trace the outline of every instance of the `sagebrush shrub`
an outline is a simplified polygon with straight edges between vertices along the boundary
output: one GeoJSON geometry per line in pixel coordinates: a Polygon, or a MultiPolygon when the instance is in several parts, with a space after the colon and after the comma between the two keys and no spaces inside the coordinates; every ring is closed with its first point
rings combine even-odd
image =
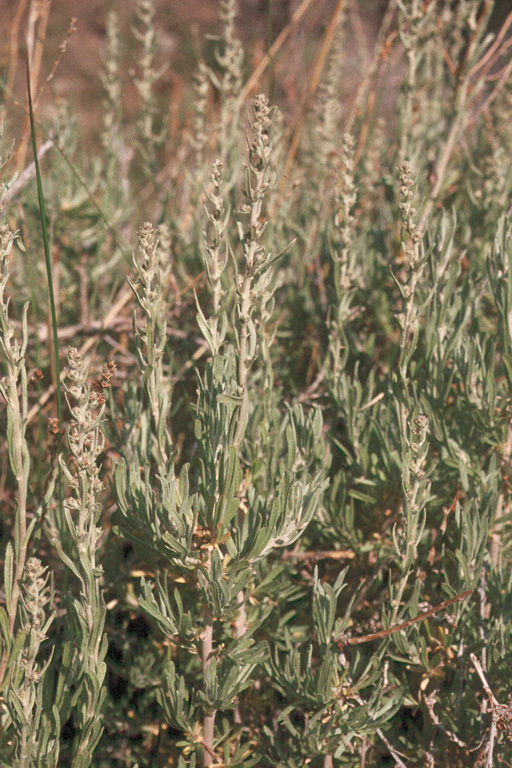
{"type": "MultiPolygon", "coordinates": [[[[61,103],[37,125],[44,197],[39,201],[31,167],[16,169],[17,153],[5,142],[0,200],[0,330],[3,413],[0,645],[0,765],[22,767],[241,766],[507,766],[512,758],[509,696],[512,581],[511,575],[510,496],[512,348],[511,141],[510,16],[496,27],[491,2],[390,2],[372,56],[365,56],[351,104],[345,78],[351,37],[361,34],[358,10],[333,9],[313,61],[306,61],[303,105],[294,113],[279,68],[287,43],[307,17],[307,3],[301,3],[259,70],[271,67],[276,99],[248,87],[255,69],[237,32],[236,0],[219,2],[220,31],[187,83],[179,132],[167,131],[169,110],[157,87],[164,72],[153,0],[137,0],[128,38],[114,10],[106,19],[102,117],[97,149],[85,154],[72,105],[61,103]],[[65,366],[62,385],[53,349],[44,251],[57,318],[56,347],[65,366]],[[133,125],[122,112],[124,87],[135,88],[139,109],[133,125]],[[55,408],[62,387],[65,415],[55,408]]],[[[7,135],[15,104],[6,83],[7,135]]]]}

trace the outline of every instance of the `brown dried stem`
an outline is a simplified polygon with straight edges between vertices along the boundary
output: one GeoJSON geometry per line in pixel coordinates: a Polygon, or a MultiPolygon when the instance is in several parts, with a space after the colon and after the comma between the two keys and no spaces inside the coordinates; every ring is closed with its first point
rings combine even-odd
{"type": "Polygon", "coordinates": [[[419,622],[424,620],[455,603],[464,599],[473,593],[475,589],[471,589],[459,594],[440,604],[419,614],[414,618],[395,626],[378,632],[357,637],[346,638],[342,637],[336,641],[339,647],[342,648],[347,645],[358,645],[380,639],[410,627],[419,622]]]}
{"type": "Polygon", "coordinates": [[[294,161],[298,148],[303,129],[307,111],[312,101],[320,82],[321,77],[335,34],[338,21],[345,4],[345,0],[338,0],[330,21],[325,32],[307,88],[302,100],[295,130],[291,141],[286,160],[282,173],[281,180],[278,190],[279,194],[286,184],[288,176],[294,161]]]}

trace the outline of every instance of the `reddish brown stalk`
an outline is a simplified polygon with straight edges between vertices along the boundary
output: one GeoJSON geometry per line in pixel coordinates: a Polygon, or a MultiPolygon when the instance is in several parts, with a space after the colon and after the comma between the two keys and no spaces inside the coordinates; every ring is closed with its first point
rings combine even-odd
{"type": "Polygon", "coordinates": [[[6,88],[9,92],[12,91],[16,75],[18,61],[19,47],[19,28],[27,6],[27,0],[20,0],[14,16],[10,31],[9,56],[10,60],[9,67],[9,71],[6,88]]]}
{"type": "Polygon", "coordinates": [[[483,4],[470,40],[457,66],[456,75],[458,83],[458,93],[455,102],[460,101],[461,107],[453,122],[445,143],[439,154],[432,176],[435,180],[417,226],[417,233],[422,235],[433,208],[437,201],[444,183],[447,170],[452,154],[463,131],[470,118],[465,111],[471,84],[471,72],[466,72],[467,62],[471,59],[481,26],[486,20],[491,0],[486,0],[483,4]]]}
{"type": "Polygon", "coordinates": [[[327,58],[330,49],[334,38],[338,21],[345,4],[345,0],[338,0],[337,4],[327,27],[312,73],[311,77],[301,104],[300,111],[282,174],[278,192],[282,191],[288,180],[288,176],[297,152],[302,132],[307,111],[317,90],[327,58]]]}
{"type": "MultiPolygon", "coordinates": [[[[50,72],[41,86],[35,95],[33,101],[33,108],[35,112],[38,102],[45,89],[53,79],[64,55],[67,49],[67,45],[71,36],[76,30],[76,18],[71,16],[68,29],[62,42],[59,46],[59,54],[54,63],[50,72]]],[[[17,168],[20,170],[25,163],[26,151],[30,133],[28,112],[24,109],[26,116],[22,136],[19,148],[13,159],[17,168]]],[[[39,75],[37,71],[37,77],[33,77],[31,69],[31,89],[35,89],[39,75]],[[34,86],[32,84],[33,79],[35,79],[34,86]]],[[[39,62],[40,68],[43,47],[39,56],[32,55],[31,59],[39,62]]],[[[20,107],[19,103],[13,100],[13,103],[20,107]]],[[[45,24],[47,25],[48,19],[46,18],[45,24]]],[[[26,174],[27,168],[22,173],[26,174]]],[[[8,86],[8,91],[12,90],[8,86]]],[[[48,145],[47,141],[44,146],[48,145]]],[[[52,140],[51,145],[54,145],[52,140]]]]}
{"type": "Polygon", "coordinates": [[[396,29],[390,32],[390,28],[393,20],[396,9],[396,2],[393,0],[389,5],[382,21],[375,47],[373,57],[367,70],[359,85],[355,98],[343,130],[350,133],[358,113],[362,110],[362,100],[366,92],[368,100],[369,94],[375,90],[376,84],[378,78],[379,68],[387,59],[394,41],[397,37],[396,29]],[[372,84],[372,88],[370,92],[370,84],[372,84]]]}
{"type": "Polygon", "coordinates": [[[351,559],[355,558],[355,551],[348,549],[338,550],[303,552],[285,552],[282,556],[283,559],[290,559],[310,561],[314,562],[325,559],[341,560],[346,559],[351,559]]]}
{"type": "MultiPolygon", "coordinates": [[[[30,66],[30,85],[32,93],[36,94],[38,89],[38,85],[48,25],[50,10],[50,3],[37,4],[33,0],[30,6],[27,37],[27,44],[30,66]]],[[[20,169],[24,168],[30,134],[29,126],[30,122],[27,115],[23,129],[23,135],[16,154],[16,167],[20,169]]]]}
{"type": "Polygon", "coordinates": [[[262,75],[273,60],[275,56],[290,34],[293,29],[297,24],[311,4],[314,0],[304,0],[294,13],[290,21],[273,43],[268,52],[256,68],[243,88],[241,95],[241,99],[246,99],[258,83],[262,75]]]}
{"type": "Polygon", "coordinates": [[[499,78],[497,83],[493,90],[484,102],[480,106],[473,117],[471,122],[475,122],[489,107],[505,84],[509,82],[510,76],[512,72],[512,59],[498,74],[497,72],[499,78]]]}
{"type": "Polygon", "coordinates": [[[501,44],[508,29],[512,22],[512,12],[510,12],[505,21],[496,38],[493,43],[486,52],[474,66],[471,70],[471,75],[473,76],[481,69],[485,66],[487,72],[489,68],[503,52],[503,47],[501,44]]]}
{"type": "MultiPolygon", "coordinates": [[[[505,74],[508,70],[509,65],[505,65],[499,70],[491,74],[487,75],[485,79],[487,83],[490,83],[502,80],[505,74]]],[[[496,60],[503,56],[503,55],[508,48],[512,47],[512,37],[505,42],[500,50],[496,60]]]]}
{"type": "Polygon", "coordinates": [[[480,31],[480,27],[484,22],[487,16],[492,0],[485,0],[479,14],[471,37],[462,56],[457,68],[457,77],[462,77],[464,73],[467,64],[473,51],[474,45],[480,31]]]}
{"type": "Polygon", "coordinates": [[[444,46],[443,48],[443,57],[446,64],[450,72],[453,76],[457,76],[457,69],[450,56],[448,51],[444,46]]]}
{"type": "Polygon", "coordinates": [[[393,627],[378,632],[357,637],[346,638],[342,637],[336,641],[340,649],[347,645],[357,645],[381,639],[395,633],[410,627],[419,622],[424,620],[455,603],[464,599],[473,593],[475,589],[471,589],[459,594],[440,604],[419,614],[414,618],[393,627]]]}

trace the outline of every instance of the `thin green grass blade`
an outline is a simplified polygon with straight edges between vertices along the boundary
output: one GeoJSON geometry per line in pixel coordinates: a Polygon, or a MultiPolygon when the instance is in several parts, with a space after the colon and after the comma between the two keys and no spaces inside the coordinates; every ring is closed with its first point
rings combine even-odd
{"type": "MultiPolygon", "coordinates": [[[[47,232],[45,207],[41,176],[38,158],[30,83],[30,75],[28,53],[26,51],[26,70],[28,99],[31,134],[37,185],[40,217],[45,257],[52,326],[52,331],[56,384],[58,428],[57,441],[57,454],[60,455],[61,451],[62,407],[62,391],[58,336],[58,331],[53,283],[52,267],[50,254],[48,232],[47,232]]],[[[60,464],[59,467],[58,492],[61,509],[63,499],[60,464]]]]}
{"type": "Polygon", "coordinates": [[[29,110],[32,144],[34,158],[40,215],[46,266],[52,324],[52,330],[55,364],[55,370],[57,386],[57,407],[59,426],[59,432],[62,424],[62,391],[60,377],[60,364],[58,340],[58,332],[51,260],[49,246],[49,241],[46,223],[46,216],[44,199],[41,176],[38,158],[34,119],[30,83],[30,74],[27,52],[26,57],[26,66],[27,86],[29,110]]]}
{"type": "MultiPolygon", "coordinates": [[[[86,193],[90,202],[95,209],[109,231],[127,263],[131,265],[131,253],[128,245],[117,228],[115,226],[96,199],[93,193],[75,166],[58,144],[54,143],[53,148],[60,156],[66,164],[76,180],[86,193]]],[[[4,83],[0,82],[0,89],[3,93],[5,97],[9,98],[13,106],[22,110],[25,115],[27,112],[16,100],[13,93],[6,87],[4,83]]],[[[33,114],[31,115],[29,109],[28,116],[31,121],[41,132],[44,138],[49,139],[51,134],[45,130],[41,124],[36,120],[33,114]]],[[[135,206],[131,206],[131,210],[135,210],[135,206]]]]}

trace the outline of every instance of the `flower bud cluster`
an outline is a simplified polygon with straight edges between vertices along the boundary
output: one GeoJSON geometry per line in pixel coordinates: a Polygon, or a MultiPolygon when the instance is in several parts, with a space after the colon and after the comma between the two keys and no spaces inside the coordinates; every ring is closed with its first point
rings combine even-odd
{"type": "MultiPolygon", "coordinates": [[[[16,659],[12,672],[11,683],[12,689],[11,693],[17,699],[16,715],[22,716],[22,722],[26,725],[34,722],[38,699],[38,685],[43,678],[47,665],[42,667],[37,663],[41,646],[48,636],[48,630],[54,618],[53,614],[47,617],[45,609],[52,600],[52,591],[48,586],[48,579],[47,568],[42,566],[41,562],[38,558],[32,557],[26,563],[24,571],[24,579],[21,592],[21,596],[24,612],[24,629],[28,636],[21,654],[16,659]]],[[[33,747],[35,744],[36,732],[29,737],[33,747]]]]}
{"type": "Polygon", "coordinates": [[[275,112],[275,108],[269,106],[267,96],[260,94],[252,99],[253,118],[250,124],[251,129],[255,136],[249,147],[249,165],[243,192],[249,202],[241,205],[238,211],[239,216],[246,216],[250,219],[245,227],[240,220],[237,222],[239,235],[243,245],[244,254],[248,271],[252,274],[267,261],[267,255],[265,249],[260,240],[266,228],[266,221],[261,220],[263,199],[273,186],[275,173],[271,160],[273,148],[272,122],[275,112]]]}
{"type": "Polygon", "coordinates": [[[110,386],[115,370],[115,365],[111,362],[104,365],[100,382],[96,383],[96,389],[92,390],[87,384],[87,364],[80,352],[75,348],[69,348],[68,353],[68,365],[67,378],[73,383],[67,386],[67,395],[72,417],[67,433],[68,444],[77,468],[76,473],[66,472],[75,495],[66,500],[66,507],[79,511],[80,521],[79,527],[83,530],[88,527],[87,520],[95,517],[97,503],[96,496],[104,487],[99,478],[98,458],[103,450],[105,440],[101,428],[105,397],[97,390],[103,386],[110,386]],[[69,401],[70,396],[75,402],[74,406],[69,401]],[[99,414],[92,413],[99,408],[99,414]]]}
{"type": "Polygon", "coordinates": [[[159,248],[155,227],[149,222],[145,222],[139,229],[137,233],[138,239],[138,254],[133,255],[133,263],[136,270],[136,278],[127,280],[135,294],[138,303],[152,324],[158,323],[165,314],[163,296],[163,289],[164,271],[161,264],[163,249],[159,248]]]}
{"type": "Polygon", "coordinates": [[[226,209],[223,194],[223,163],[218,158],[209,168],[208,177],[209,185],[204,191],[212,206],[204,206],[209,223],[203,230],[204,244],[204,260],[209,282],[213,292],[213,316],[208,322],[212,336],[213,352],[217,351],[223,339],[223,334],[218,335],[223,291],[221,280],[221,276],[228,260],[228,247],[225,234],[229,218],[229,213],[226,209]]]}
{"type": "MultiPolygon", "coordinates": [[[[48,579],[47,568],[42,566],[41,562],[38,558],[32,557],[27,562],[25,572],[26,579],[23,585],[23,602],[29,616],[26,628],[28,632],[32,629],[41,635],[40,631],[45,622],[45,607],[49,603],[51,598],[50,591],[47,587],[48,579]]],[[[45,638],[42,636],[37,637],[41,641],[45,638]]]]}
{"type": "MultiPolygon", "coordinates": [[[[250,148],[250,161],[255,170],[260,171],[269,163],[272,149],[272,143],[271,126],[273,115],[275,108],[270,107],[268,99],[264,94],[259,94],[252,99],[253,119],[251,122],[251,128],[255,135],[255,139],[250,148]]],[[[267,183],[265,187],[262,191],[262,195],[267,191],[270,185],[267,183]]]]}
{"type": "Polygon", "coordinates": [[[410,447],[412,455],[409,465],[409,470],[416,478],[421,479],[424,475],[423,467],[428,451],[428,446],[427,437],[429,429],[429,420],[425,415],[421,414],[414,419],[414,424],[412,429],[413,439],[410,443],[410,447]]]}
{"type": "Polygon", "coordinates": [[[202,163],[203,151],[208,141],[208,135],[206,118],[208,105],[208,98],[210,86],[208,68],[204,62],[201,62],[195,75],[193,83],[194,101],[194,115],[192,123],[192,132],[189,140],[190,144],[195,151],[196,160],[196,164],[199,169],[202,163]]]}
{"type": "Polygon", "coordinates": [[[0,226],[0,303],[5,304],[4,291],[10,274],[9,257],[11,253],[16,235],[15,233],[12,233],[8,225],[5,224],[0,226]]]}
{"type": "Polygon", "coordinates": [[[107,54],[105,58],[102,82],[105,92],[105,98],[103,104],[103,129],[101,134],[102,144],[107,153],[111,152],[112,147],[119,139],[119,117],[121,98],[121,80],[119,76],[119,54],[120,44],[118,23],[116,14],[113,10],[108,13],[106,26],[107,40],[107,54]]]}
{"type": "MultiPolygon", "coordinates": [[[[352,244],[355,219],[353,211],[357,197],[354,176],[354,153],[355,144],[353,136],[346,132],[343,137],[341,161],[342,163],[338,189],[336,190],[335,197],[337,208],[334,219],[335,228],[335,244],[339,244],[345,251],[352,244]]],[[[341,264],[341,272],[342,288],[350,288],[350,279],[347,273],[346,265],[341,264]]],[[[343,261],[348,260],[345,252],[343,256],[343,261]]]]}
{"type": "Polygon", "coordinates": [[[219,16],[224,25],[222,40],[224,44],[222,52],[218,51],[216,55],[217,60],[223,71],[223,75],[221,83],[221,90],[225,96],[230,97],[237,96],[241,88],[242,82],[242,73],[244,54],[243,48],[239,39],[235,35],[235,21],[237,10],[237,4],[236,0],[220,0],[219,16]]]}
{"type": "Polygon", "coordinates": [[[425,467],[429,446],[427,438],[429,429],[429,419],[420,413],[409,426],[410,436],[407,440],[408,450],[403,458],[404,464],[403,485],[406,502],[406,512],[414,516],[418,515],[425,505],[428,494],[429,483],[426,476],[425,467]]]}
{"type": "MultiPolygon", "coordinates": [[[[440,11],[436,4],[432,3],[425,3],[424,0],[409,0],[408,4],[400,2],[399,7],[399,34],[400,40],[408,55],[416,49],[420,50],[428,38],[434,34],[440,11]]],[[[466,7],[464,6],[466,14],[467,12],[466,7]]]]}
{"type": "MultiPolygon", "coordinates": [[[[27,327],[25,321],[22,325],[23,329],[23,338],[21,344],[16,336],[16,325],[9,317],[9,310],[10,298],[6,295],[5,291],[10,274],[10,266],[11,254],[14,243],[19,237],[16,232],[12,232],[7,224],[0,225],[0,351],[5,359],[7,376],[0,377],[0,394],[7,404],[16,423],[15,432],[19,428],[24,434],[24,428],[18,420],[21,416],[18,395],[18,387],[21,379],[22,390],[26,394],[27,389],[25,360],[25,356],[28,340],[27,327]]],[[[18,457],[18,470],[21,471],[21,457],[18,457]]]]}
{"type": "Polygon", "coordinates": [[[399,207],[401,212],[402,226],[403,230],[408,236],[412,245],[412,248],[407,245],[404,237],[402,235],[402,242],[405,255],[410,266],[413,270],[417,267],[419,260],[419,250],[420,236],[417,230],[415,221],[417,213],[417,209],[410,204],[413,197],[413,189],[414,181],[412,177],[412,170],[408,162],[405,160],[398,170],[399,174],[399,190],[400,200],[399,207]]]}

